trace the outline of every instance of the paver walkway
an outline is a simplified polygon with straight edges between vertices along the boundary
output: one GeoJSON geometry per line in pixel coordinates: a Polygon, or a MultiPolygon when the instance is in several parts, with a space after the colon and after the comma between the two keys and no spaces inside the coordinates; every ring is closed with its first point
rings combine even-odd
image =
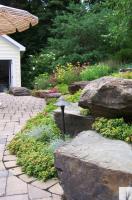
{"type": "Polygon", "coordinates": [[[4,93],[0,93],[0,102],[3,104],[0,107],[0,200],[60,200],[63,192],[59,184],[57,179],[52,179],[47,182],[43,183],[39,181],[35,180],[35,178],[29,177],[22,172],[20,167],[17,166],[16,161],[16,157],[8,154],[10,153],[6,149],[7,144],[9,143],[18,131],[19,131],[29,118],[35,115],[39,112],[42,111],[45,104],[45,100],[29,96],[23,97],[15,97],[4,93]]]}

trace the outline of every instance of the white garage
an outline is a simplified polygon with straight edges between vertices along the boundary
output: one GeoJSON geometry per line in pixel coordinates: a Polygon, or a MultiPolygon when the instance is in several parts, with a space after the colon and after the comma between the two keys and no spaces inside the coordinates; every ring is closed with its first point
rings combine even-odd
{"type": "Polygon", "coordinates": [[[8,36],[4,35],[2,36],[0,36],[0,92],[2,92],[6,90],[11,87],[20,87],[21,85],[21,54],[25,51],[25,47],[20,44],[8,36]]]}

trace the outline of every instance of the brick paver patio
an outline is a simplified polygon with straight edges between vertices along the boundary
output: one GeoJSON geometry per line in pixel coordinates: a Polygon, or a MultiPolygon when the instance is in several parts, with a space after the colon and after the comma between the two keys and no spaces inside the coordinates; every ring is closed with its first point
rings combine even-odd
{"type": "Polygon", "coordinates": [[[41,99],[29,96],[19,97],[15,97],[8,94],[0,93],[0,101],[2,104],[0,107],[0,200],[61,200],[61,196],[63,192],[61,187],[57,179],[53,179],[48,181],[44,183],[40,181],[37,181],[34,177],[29,177],[22,172],[20,167],[16,163],[16,156],[10,155],[6,148],[7,144],[10,142],[15,135],[22,127],[30,117],[35,116],[39,112],[43,110],[45,103],[44,99],[41,99]]]}

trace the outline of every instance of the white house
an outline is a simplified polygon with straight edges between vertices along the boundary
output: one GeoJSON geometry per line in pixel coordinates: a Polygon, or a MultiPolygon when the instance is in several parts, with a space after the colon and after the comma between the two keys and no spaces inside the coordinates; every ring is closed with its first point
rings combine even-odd
{"type": "Polygon", "coordinates": [[[10,87],[20,87],[21,85],[21,53],[25,51],[25,47],[20,44],[8,36],[7,35],[4,35],[0,36],[0,91],[2,91],[7,89],[10,87]]]}

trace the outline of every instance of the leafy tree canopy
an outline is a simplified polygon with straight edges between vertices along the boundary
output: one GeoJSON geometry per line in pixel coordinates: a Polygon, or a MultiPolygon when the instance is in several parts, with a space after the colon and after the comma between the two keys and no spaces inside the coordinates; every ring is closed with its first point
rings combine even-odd
{"type": "Polygon", "coordinates": [[[28,48],[23,58],[22,73],[22,78],[24,85],[28,85],[34,78],[37,75],[46,68],[40,66],[45,66],[44,62],[47,63],[51,63],[46,67],[49,71],[55,67],[58,63],[62,64],[68,62],[76,63],[77,62],[90,62],[94,63],[104,59],[110,58],[120,60],[123,62],[132,62],[132,57],[131,59],[132,51],[132,0],[89,0],[82,4],[80,0],[18,0],[0,0],[0,4],[11,6],[27,10],[39,17],[39,24],[36,26],[24,32],[14,34],[13,37],[28,48]],[[33,66],[35,62],[35,59],[40,58],[43,53],[45,55],[39,64],[38,71],[33,72],[33,66]],[[46,56],[51,53],[55,54],[55,58],[52,62],[48,61],[46,56]],[[30,55],[34,55],[33,63],[30,55]]]}

